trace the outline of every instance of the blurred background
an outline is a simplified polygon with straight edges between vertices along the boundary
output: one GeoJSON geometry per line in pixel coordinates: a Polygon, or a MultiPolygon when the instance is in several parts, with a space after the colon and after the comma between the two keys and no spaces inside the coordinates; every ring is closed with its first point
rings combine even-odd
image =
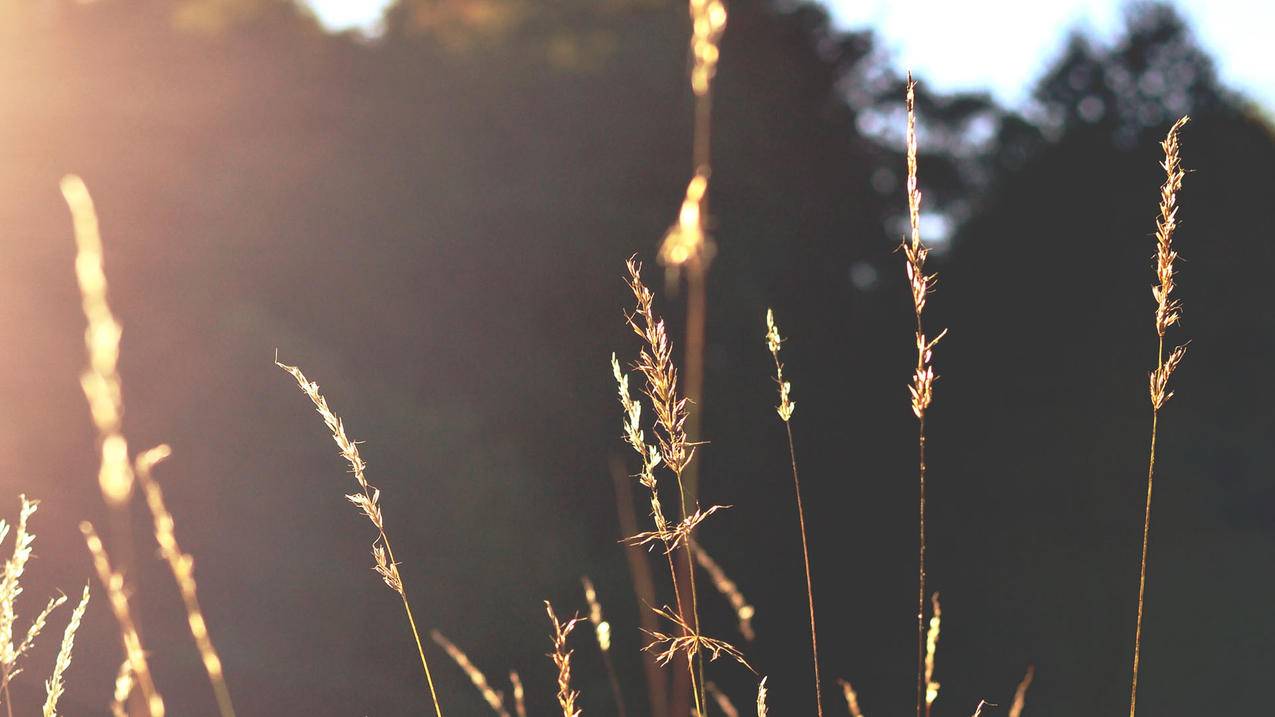
{"type": "MultiPolygon", "coordinates": [[[[95,435],[77,380],[86,362],[70,220],[57,187],[63,173],[82,174],[100,209],[113,308],[121,320],[126,433],[136,449],[168,441],[175,455],[159,472],[183,547],[196,556],[202,601],[241,715],[431,713],[398,599],[369,571],[372,530],[343,498],[352,483],[312,407],[271,360],[300,364],[363,445],[419,619],[451,636],[494,681],[519,669],[533,714],[556,710],[544,598],[565,614],[585,606],[578,578],[592,576],[614,629],[615,656],[630,714],[648,714],[634,592],[618,523],[612,462],[628,462],[608,360],[636,357],[636,339],[624,326],[623,260],[636,252],[681,347],[687,291],[654,261],[692,172],[687,7],[676,0],[400,0],[390,5],[272,0],[0,0],[0,497],[12,517],[21,491],[44,500],[21,610],[28,618],[57,587],[73,595],[92,572],[76,523],[106,518],[96,483],[95,435]]],[[[945,598],[937,715],[969,715],[980,698],[1006,705],[1027,664],[1038,668],[1026,715],[1118,714],[1127,705],[1149,422],[1146,373],[1154,364],[1153,240],[1163,132],[1184,113],[1180,290],[1191,347],[1161,425],[1140,700],[1146,715],[1255,714],[1268,706],[1275,548],[1270,200],[1275,189],[1274,78],[1266,37],[1271,10],[1252,3],[1131,4],[876,3],[731,0],[714,97],[710,227],[718,249],[708,274],[701,500],[733,505],[700,528],[701,541],[757,607],[755,643],[742,640],[724,600],[701,593],[707,632],[737,643],[768,680],[775,714],[813,714],[800,545],[763,317],[774,306],[798,409],[793,425],[804,480],[828,714],[843,714],[833,677],[852,679],[867,714],[908,713],[913,699],[916,510],[915,425],[906,394],[913,358],[911,305],[896,247],[904,230],[902,75],[917,72],[925,235],[940,282],[926,318],[952,331],[935,353],[940,379],[930,417],[930,583],[945,598]]],[[[174,715],[213,715],[213,703],[173,585],[137,505],[133,592],[156,677],[174,715]]],[[[107,603],[97,596],[81,633],[63,707],[68,714],[104,715],[121,655],[107,603]]],[[[616,712],[591,634],[580,634],[575,667],[585,715],[616,712]]],[[[483,715],[488,708],[443,652],[427,643],[446,714],[483,715]]],[[[56,640],[48,636],[15,686],[18,707],[40,703],[56,640]]],[[[745,706],[756,692],[748,673],[720,661],[708,675],[745,706]]]]}

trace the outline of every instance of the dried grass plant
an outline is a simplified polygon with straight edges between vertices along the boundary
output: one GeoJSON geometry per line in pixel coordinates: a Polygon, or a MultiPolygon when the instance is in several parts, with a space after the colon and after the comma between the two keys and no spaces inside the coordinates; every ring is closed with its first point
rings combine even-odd
{"type": "Polygon", "coordinates": [[[64,632],[52,675],[45,683],[46,693],[46,700],[43,707],[43,717],[57,717],[57,704],[65,689],[64,676],[66,671],[70,666],[75,637],[90,599],[90,590],[87,583],[83,590],[81,599],[72,613],[64,632]]]}
{"type": "Polygon", "coordinates": [[[380,490],[368,482],[365,474],[366,464],[361,457],[357,443],[347,436],[342,420],[331,411],[326,399],[320,392],[318,384],[307,380],[299,368],[281,363],[276,356],[275,365],[293,377],[304,394],[311,400],[338,447],[342,458],[349,464],[351,472],[359,488],[359,492],[348,494],[347,499],[366,516],[376,529],[377,535],[371,550],[374,560],[374,570],[401,599],[417,649],[429,692],[437,717],[442,717],[442,711],[418,629],[385,527],[380,502],[380,490]]]}
{"type": "Polygon", "coordinates": [[[581,580],[587,604],[589,608],[588,619],[594,627],[595,635],[605,669],[607,674],[616,708],[618,717],[626,717],[627,712],[618,676],[611,655],[611,625],[603,616],[602,607],[594,585],[588,577],[584,576],[581,580]]]}
{"type": "Polygon", "coordinates": [[[772,310],[767,308],[766,318],[767,330],[765,337],[767,347],[774,361],[780,402],[776,410],[785,427],[793,480],[795,499],[798,514],[808,602],[808,612],[817,714],[822,717],[822,697],[811,570],[805,517],[800,485],[791,420],[796,407],[790,396],[791,384],[785,379],[780,353],[784,339],[781,335],[772,310]]]}
{"type": "Polygon", "coordinates": [[[565,717],[578,717],[582,713],[575,705],[581,693],[571,688],[571,659],[574,652],[566,647],[569,635],[582,618],[574,617],[564,622],[560,621],[549,601],[545,601],[544,605],[552,626],[552,640],[553,650],[550,656],[557,670],[557,699],[565,717]]]}
{"type": "Polygon", "coordinates": [[[1173,125],[1161,143],[1164,159],[1161,165],[1165,172],[1165,180],[1160,189],[1159,214],[1156,221],[1156,245],[1155,266],[1158,285],[1151,287],[1156,304],[1155,325],[1158,340],[1156,368],[1149,374],[1149,391],[1152,407],[1152,420],[1140,562],[1139,585],[1130,695],[1130,717],[1136,714],[1137,691],[1140,665],[1142,626],[1146,586],[1146,573],[1159,412],[1174,394],[1168,390],[1169,379],[1185,355],[1186,345],[1179,345],[1165,355],[1165,336],[1170,326],[1180,323],[1181,303],[1172,297],[1175,281],[1177,253],[1172,244],[1177,224],[1177,196],[1185,174],[1180,161],[1179,132],[1190,119],[1184,116],[1173,125]]]}
{"type": "Polygon", "coordinates": [[[938,277],[926,273],[925,264],[930,250],[921,243],[920,228],[921,195],[917,178],[917,146],[915,100],[915,84],[909,72],[906,89],[907,135],[907,190],[909,214],[910,239],[902,242],[900,248],[906,259],[905,267],[913,301],[917,358],[910,389],[912,410],[918,421],[918,467],[919,489],[918,512],[918,586],[917,619],[916,716],[921,717],[926,703],[927,681],[925,677],[926,629],[925,621],[926,571],[926,415],[933,398],[933,385],[937,377],[932,366],[932,350],[945,334],[946,329],[931,339],[926,334],[922,317],[928,296],[933,290],[938,277]]]}

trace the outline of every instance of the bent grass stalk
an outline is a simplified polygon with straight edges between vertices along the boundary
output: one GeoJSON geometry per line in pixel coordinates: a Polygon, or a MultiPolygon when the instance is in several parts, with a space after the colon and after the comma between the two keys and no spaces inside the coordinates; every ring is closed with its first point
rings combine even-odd
{"type": "MultiPolygon", "coordinates": [[[[100,581],[105,589],[119,628],[121,641],[125,652],[132,683],[141,691],[143,703],[150,717],[163,717],[165,713],[164,703],[153,682],[139,634],[133,619],[123,576],[112,568],[109,558],[101,541],[92,524],[86,521],[80,524],[80,529],[84,536],[100,581]]],[[[117,680],[117,702],[122,703],[128,698],[120,699],[117,680]]]]}
{"type": "Polygon", "coordinates": [[[791,418],[795,410],[795,403],[790,399],[791,384],[784,378],[780,352],[783,341],[771,309],[767,309],[766,320],[767,326],[766,343],[774,361],[780,402],[776,409],[778,415],[784,423],[790,455],[795,497],[799,522],[807,591],[812,655],[812,665],[814,676],[817,714],[822,717],[822,702],[812,582],[807,533],[795,452],[795,445],[791,425],[791,418]]]}
{"type": "Polygon", "coordinates": [[[144,495],[153,520],[155,537],[162,557],[168,564],[179,589],[187,615],[188,626],[213,690],[221,717],[234,717],[235,713],[224,675],[222,662],[212,642],[204,615],[197,596],[193,556],[183,552],[176,540],[174,520],[164,501],[162,490],[153,477],[153,468],[172,454],[169,446],[161,444],[138,455],[135,461],[134,473],[144,495]]]}
{"type": "Polygon", "coordinates": [[[369,484],[365,475],[366,464],[361,457],[356,442],[348,438],[342,420],[330,410],[325,397],[320,393],[318,384],[307,380],[299,368],[281,363],[276,356],[275,364],[294,378],[300,388],[313,403],[340,450],[340,455],[349,465],[361,492],[345,496],[371,521],[377,531],[377,538],[373,543],[374,570],[401,599],[418,652],[429,692],[437,717],[443,716],[420,636],[390,542],[385,530],[379,499],[380,490],[369,484]]]}
{"type": "Polygon", "coordinates": [[[1015,694],[1008,713],[1008,717],[1021,717],[1025,704],[1025,700],[1026,694],[1034,678],[1035,671],[1034,666],[1029,665],[1022,679],[1016,689],[1015,694]]]}
{"type": "Polygon", "coordinates": [[[918,512],[918,583],[916,693],[916,716],[922,717],[926,694],[925,663],[926,630],[924,617],[926,590],[926,412],[932,401],[933,384],[937,378],[931,363],[933,347],[946,335],[946,329],[932,339],[926,337],[922,316],[928,294],[932,292],[936,281],[936,275],[924,273],[929,249],[920,242],[920,213],[921,195],[917,180],[917,143],[915,121],[915,84],[909,72],[906,91],[907,131],[907,190],[909,210],[910,241],[906,240],[899,245],[906,258],[906,273],[910,286],[914,306],[917,361],[909,388],[913,413],[918,418],[918,467],[919,489],[918,512]]]}
{"type": "Polygon", "coordinates": [[[466,675],[494,712],[500,717],[511,717],[505,707],[503,694],[495,690],[490,684],[483,673],[475,666],[465,653],[437,630],[431,630],[431,639],[438,644],[466,675]]]}
{"type": "Polygon", "coordinates": [[[1185,173],[1181,166],[1178,136],[1181,129],[1190,119],[1184,116],[1173,125],[1160,145],[1166,157],[1162,164],[1166,177],[1160,189],[1159,215],[1156,221],[1156,273],[1159,284],[1151,289],[1156,302],[1155,323],[1158,340],[1156,369],[1149,374],[1149,392],[1153,410],[1140,564],[1139,587],[1130,695],[1130,717],[1135,716],[1140,662],[1140,654],[1146,582],[1146,573],[1159,411],[1174,394],[1168,390],[1168,380],[1185,355],[1186,345],[1179,345],[1165,356],[1165,335],[1169,327],[1180,322],[1181,304],[1170,296],[1175,286],[1175,260],[1179,257],[1171,242],[1177,225],[1177,198],[1185,173]]]}
{"type": "Polygon", "coordinates": [[[626,717],[626,709],[617,673],[610,655],[611,643],[611,625],[603,616],[602,608],[595,588],[592,581],[585,575],[581,580],[589,610],[589,620],[593,624],[597,641],[613,695],[617,710],[618,717],[626,717]]]}

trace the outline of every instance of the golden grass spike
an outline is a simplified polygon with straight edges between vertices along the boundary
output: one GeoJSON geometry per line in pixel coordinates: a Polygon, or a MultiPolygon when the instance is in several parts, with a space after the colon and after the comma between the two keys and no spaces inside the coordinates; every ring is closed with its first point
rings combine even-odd
{"type": "Polygon", "coordinates": [[[56,705],[64,691],[64,673],[70,666],[75,634],[79,627],[90,598],[89,584],[85,584],[81,600],[73,611],[64,632],[63,639],[55,663],[53,672],[49,680],[45,682],[46,692],[46,699],[43,709],[43,717],[57,717],[56,705]]]}
{"type": "Polygon", "coordinates": [[[39,502],[20,495],[21,507],[16,530],[12,556],[4,563],[3,577],[0,581],[0,666],[6,678],[5,682],[7,688],[7,678],[12,676],[19,654],[19,648],[15,643],[16,601],[22,590],[20,580],[32,553],[31,546],[35,538],[28,528],[30,517],[36,512],[39,502]]]}
{"type": "Polygon", "coordinates": [[[1034,666],[1029,665],[1024,676],[1018,685],[1007,717],[1021,717],[1024,707],[1026,694],[1034,678],[1034,666]]]}
{"type": "Polygon", "coordinates": [[[143,696],[143,702],[150,717],[162,717],[165,713],[164,703],[153,682],[139,634],[136,629],[129,604],[123,576],[112,568],[106,551],[91,523],[82,522],[79,527],[84,536],[100,581],[105,589],[119,628],[121,640],[132,675],[143,696]]]}
{"type": "Polygon", "coordinates": [[[937,649],[941,630],[941,609],[938,591],[931,596],[932,606],[932,614],[929,624],[926,641],[925,671],[926,691],[926,703],[925,710],[928,717],[932,706],[939,694],[940,684],[934,680],[934,675],[937,649]]]}
{"type": "Polygon", "coordinates": [[[936,281],[935,275],[925,273],[925,263],[930,250],[921,243],[920,228],[921,195],[917,177],[917,147],[915,105],[915,84],[909,71],[906,90],[907,132],[907,189],[909,212],[910,239],[904,240],[899,247],[906,257],[905,268],[914,304],[916,359],[910,391],[913,414],[918,418],[918,584],[917,615],[916,702],[916,716],[922,717],[927,692],[924,672],[926,637],[925,619],[926,577],[926,412],[932,401],[933,385],[937,378],[931,362],[934,346],[947,334],[945,329],[931,339],[926,336],[922,317],[928,294],[932,292],[936,281]]]}
{"type": "Polygon", "coordinates": [[[689,183],[676,222],[666,231],[658,253],[658,261],[672,273],[684,266],[703,267],[711,261],[715,253],[715,247],[705,228],[706,198],[709,182],[708,167],[700,167],[689,183]]]}
{"type": "Polygon", "coordinates": [[[618,676],[610,656],[611,640],[611,627],[609,622],[604,618],[601,605],[594,585],[587,576],[582,576],[582,584],[589,609],[589,620],[593,624],[602,659],[607,673],[614,700],[617,706],[617,717],[625,717],[627,712],[624,702],[618,676]]]}
{"type": "MultiPolygon", "coordinates": [[[[644,392],[652,404],[656,418],[656,439],[662,463],[673,473],[679,492],[680,522],[673,531],[657,528],[656,532],[633,536],[641,544],[657,537],[665,543],[677,609],[688,638],[699,638],[698,603],[693,549],[686,540],[699,522],[713,513],[719,505],[702,512],[683,481],[683,475],[693,458],[695,446],[688,437],[686,422],[688,418],[688,399],[678,391],[677,371],[672,360],[672,347],[663,321],[655,315],[653,307],[654,295],[641,280],[641,266],[633,256],[627,259],[628,283],[636,302],[636,309],[627,318],[629,326],[644,342],[636,367],[645,379],[644,392]],[[689,585],[689,603],[683,599],[671,553],[680,541],[685,553],[686,581],[689,585]]],[[[697,652],[687,652],[687,668],[697,716],[704,715],[702,661],[697,675],[694,658],[697,652]]]]}
{"type": "Polygon", "coordinates": [[[715,74],[720,53],[719,44],[726,25],[727,15],[725,7],[721,0],[689,0],[689,7],[692,23],[692,53],[693,63],[691,75],[691,83],[693,91],[698,97],[708,94],[711,81],[715,74]]]}
{"type": "Polygon", "coordinates": [[[847,704],[847,707],[851,717],[864,717],[859,705],[857,693],[849,681],[842,679],[837,679],[842,688],[844,698],[847,704]]]}
{"type": "Polygon", "coordinates": [[[1160,189],[1159,215],[1156,222],[1156,274],[1159,284],[1151,289],[1156,302],[1155,323],[1158,339],[1156,368],[1149,376],[1149,389],[1153,412],[1149,453],[1134,647],[1130,693],[1130,717],[1135,717],[1140,661],[1142,625],[1146,587],[1146,573],[1159,412],[1173,395],[1168,389],[1169,378],[1184,357],[1185,345],[1177,346],[1165,357],[1165,335],[1168,327],[1180,322],[1181,304],[1170,296],[1175,286],[1175,261],[1178,255],[1172,244],[1177,222],[1177,198],[1185,173],[1181,165],[1178,134],[1189,120],[1185,115],[1173,125],[1161,145],[1165,158],[1162,164],[1166,177],[1160,189]]]}
{"type": "Polygon", "coordinates": [[[730,603],[737,617],[740,631],[743,637],[750,642],[755,639],[755,632],[750,621],[755,615],[755,609],[746,599],[735,582],[730,579],[722,568],[703,548],[699,541],[694,542],[696,562],[702,567],[709,576],[714,586],[730,603]]]}
{"type": "Polygon", "coordinates": [[[564,623],[559,621],[550,602],[546,600],[544,604],[553,628],[552,642],[554,651],[550,655],[558,671],[557,682],[557,698],[564,717],[578,717],[582,712],[574,705],[581,694],[571,688],[571,658],[574,651],[567,649],[567,641],[571,632],[582,618],[574,617],[564,623]]]}
{"type": "Polygon", "coordinates": [[[135,683],[129,659],[125,659],[121,664],[116,678],[111,706],[112,717],[127,717],[126,703],[133,690],[135,683]]]}
{"type": "Polygon", "coordinates": [[[213,643],[197,595],[197,586],[194,576],[194,558],[182,551],[175,537],[175,522],[164,501],[161,488],[153,477],[153,468],[172,454],[169,446],[162,444],[138,455],[135,461],[134,473],[144,495],[153,520],[155,537],[159,546],[161,555],[168,564],[177,584],[186,610],[188,626],[213,690],[221,717],[234,717],[235,713],[228,688],[225,681],[222,663],[213,643]]]}
{"type": "Polygon", "coordinates": [[[766,683],[767,678],[763,676],[758,685],[757,706],[757,717],[767,717],[768,711],[766,703],[767,694],[766,683]]]}
{"type": "Polygon", "coordinates": [[[600,649],[604,652],[609,652],[611,644],[610,624],[604,619],[601,606],[594,585],[588,577],[584,576],[581,580],[589,610],[589,619],[595,628],[595,632],[600,649]]]}
{"type": "Polygon", "coordinates": [[[494,712],[501,717],[511,717],[505,707],[503,694],[492,688],[485,676],[472,662],[466,654],[437,630],[431,630],[431,637],[465,673],[494,712]]]}
{"type": "Polygon", "coordinates": [[[347,436],[342,420],[331,410],[317,383],[307,380],[299,368],[280,363],[276,353],[275,364],[295,379],[299,387],[312,402],[338,446],[341,456],[349,465],[360,492],[347,495],[347,499],[367,517],[377,530],[378,536],[372,547],[374,570],[401,599],[416,645],[430,695],[437,717],[443,716],[420,636],[390,542],[384,527],[384,522],[379,500],[381,491],[368,482],[365,473],[366,465],[359,452],[357,442],[347,436]]]}
{"type": "Polygon", "coordinates": [[[61,180],[61,190],[72,215],[77,252],[75,266],[87,325],[85,341],[89,356],[89,366],[81,376],[81,382],[99,438],[101,461],[99,476],[100,487],[107,504],[117,508],[127,502],[132,493],[134,477],[129,463],[127,443],[120,430],[123,407],[121,383],[117,370],[122,329],[112,313],[107,298],[107,282],[103,267],[103,253],[97,217],[91,197],[84,183],[78,176],[68,175],[61,180]]]}
{"type": "Polygon", "coordinates": [[[519,717],[527,717],[525,702],[525,696],[523,684],[517,671],[511,670],[509,675],[515,706],[515,714],[519,717]]]}
{"type": "Polygon", "coordinates": [[[708,696],[712,698],[725,717],[739,717],[739,711],[729,697],[717,687],[715,683],[708,681],[705,684],[705,691],[708,696]]]}
{"type": "Polygon", "coordinates": [[[774,361],[780,400],[777,411],[785,427],[790,456],[796,506],[798,514],[807,591],[812,659],[818,717],[822,717],[822,695],[817,643],[817,636],[813,596],[812,578],[805,521],[791,421],[796,406],[790,397],[791,384],[784,377],[780,351],[784,340],[775,321],[773,311],[768,308],[766,316],[767,330],[765,341],[774,361]]]}

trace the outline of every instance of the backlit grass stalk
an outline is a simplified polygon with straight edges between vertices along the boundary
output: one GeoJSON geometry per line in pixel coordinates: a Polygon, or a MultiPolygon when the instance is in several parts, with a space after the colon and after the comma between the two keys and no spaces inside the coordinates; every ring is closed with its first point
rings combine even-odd
{"type": "Polygon", "coordinates": [[[498,717],[511,717],[505,707],[503,694],[495,690],[490,684],[483,673],[475,666],[465,653],[437,630],[431,630],[431,637],[462,670],[498,717]]]}
{"type": "MultiPolygon", "coordinates": [[[[23,591],[21,578],[32,555],[32,546],[36,536],[29,529],[30,519],[38,509],[39,501],[19,495],[21,505],[14,540],[12,556],[4,562],[3,576],[0,580],[0,695],[3,699],[7,714],[12,717],[12,704],[10,689],[11,679],[21,671],[18,662],[32,647],[35,640],[46,626],[48,618],[54,610],[67,601],[65,595],[50,599],[44,608],[34,619],[21,640],[17,640],[16,628],[17,616],[17,600],[23,591]]],[[[10,533],[8,522],[0,519],[0,542],[10,533]]]]}
{"type": "Polygon", "coordinates": [[[851,717],[864,717],[858,701],[858,695],[853,686],[849,681],[840,678],[838,681],[842,688],[844,698],[847,704],[847,707],[851,717]]]}
{"type": "Polygon", "coordinates": [[[43,707],[43,717],[57,717],[56,705],[65,690],[64,675],[70,665],[75,637],[90,599],[90,589],[86,583],[83,591],[81,600],[73,611],[64,633],[52,675],[45,683],[46,691],[46,700],[43,707]]]}
{"type": "Polygon", "coordinates": [[[694,541],[695,557],[698,564],[708,575],[714,586],[729,602],[736,615],[740,632],[745,639],[750,642],[755,639],[755,632],[750,621],[755,615],[755,607],[749,603],[736,583],[730,579],[723,569],[703,548],[699,541],[694,541]]]}
{"type": "Polygon", "coordinates": [[[626,709],[617,673],[610,655],[611,643],[611,625],[603,616],[602,608],[595,588],[592,581],[585,575],[582,579],[582,584],[589,609],[589,620],[593,624],[598,645],[613,695],[616,706],[618,717],[626,717],[626,709]]]}
{"type": "Polygon", "coordinates": [[[550,602],[545,600],[546,611],[553,628],[552,640],[553,650],[550,656],[558,670],[557,683],[557,698],[564,717],[578,717],[582,713],[576,707],[576,701],[581,694],[571,688],[571,659],[574,651],[567,649],[567,638],[582,618],[574,617],[564,623],[559,620],[550,602]]]}
{"type": "Polygon", "coordinates": [[[98,434],[101,457],[99,481],[104,498],[112,508],[121,509],[132,494],[134,478],[129,461],[127,443],[121,432],[122,407],[122,388],[117,369],[122,328],[111,311],[107,298],[107,282],[103,266],[103,251],[98,222],[93,202],[85,184],[78,176],[68,175],[61,180],[61,190],[72,215],[77,252],[75,268],[87,324],[85,342],[89,357],[89,365],[80,378],[98,434]]]}
{"type": "Polygon", "coordinates": [[[1165,356],[1165,336],[1168,328],[1181,320],[1180,302],[1170,297],[1175,286],[1175,260],[1179,257],[1172,243],[1177,224],[1177,195],[1185,175],[1179,156],[1179,132],[1190,118],[1184,116],[1173,125],[1161,145],[1165,158],[1162,164],[1166,177],[1160,189],[1159,214],[1156,223],[1156,274],[1159,284],[1151,288],[1156,302],[1155,323],[1158,340],[1156,369],[1149,374],[1149,392],[1153,410],[1140,564],[1139,585],[1130,699],[1130,717],[1135,716],[1139,672],[1143,614],[1146,588],[1146,572],[1159,411],[1174,394],[1168,390],[1169,379],[1185,355],[1186,345],[1179,345],[1165,356]]]}
{"type": "Polygon", "coordinates": [[[1025,697],[1030,686],[1034,678],[1034,666],[1029,665],[1025,674],[1016,689],[1015,694],[1008,713],[1008,717],[1021,717],[1025,704],[1025,697]]]}
{"type": "Polygon", "coordinates": [[[163,717],[165,713],[164,702],[155,687],[148,665],[146,657],[130,608],[123,575],[113,569],[102,542],[90,522],[81,522],[80,528],[92,557],[95,569],[105,590],[120,631],[120,636],[133,682],[141,692],[143,703],[150,717],[163,717]]]}
{"type": "Polygon", "coordinates": [[[909,72],[906,93],[907,127],[907,188],[909,212],[910,239],[900,244],[906,260],[906,273],[910,286],[914,306],[917,359],[910,388],[912,410],[918,420],[918,467],[919,489],[918,514],[918,582],[916,692],[916,715],[922,717],[926,691],[924,668],[926,639],[925,612],[926,582],[926,412],[931,403],[933,385],[937,377],[931,364],[933,347],[946,335],[946,329],[932,339],[926,337],[922,316],[928,294],[932,292],[936,279],[936,275],[924,273],[929,249],[920,242],[920,213],[921,195],[917,179],[917,144],[915,120],[915,84],[909,72]]]}
{"type": "Polygon", "coordinates": [[[373,543],[374,570],[401,599],[418,652],[429,692],[437,717],[443,716],[418,629],[388,536],[385,530],[380,503],[380,490],[369,484],[365,475],[366,464],[361,457],[356,442],[348,438],[342,420],[331,411],[325,398],[320,392],[318,384],[307,380],[299,368],[280,363],[276,357],[275,365],[294,377],[300,388],[311,400],[339,448],[340,454],[349,465],[360,491],[346,496],[370,521],[377,530],[377,538],[373,543]]]}
{"type": "MultiPolygon", "coordinates": [[[[689,439],[686,426],[689,405],[687,397],[679,393],[677,372],[672,359],[672,348],[663,321],[655,315],[653,307],[654,295],[642,282],[639,263],[631,257],[627,262],[628,283],[636,302],[636,309],[628,318],[629,327],[646,343],[640,353],[637,368],[645,378],[645,393],[653,407],[656,419],[656,447],[646,446],[643,451],[654,458],[644,458],[644,464],[652,470],[660,460],[673,474],[678,487],[681,518],[677,527],[659,527],[663,516],[657,515],[657,535],[665,543],[676,595],[678,567],[671,561],[671,551],[681,544],[685,558],[685,573],[689,587],[689,604],[678,597],[679,622],[688,632],[686,637],[700,638],[700,633],[693,549],[688,538],[697,525],[719,507],[717,505],[702,513],[687,491],[683,475],[694,456],[695,446],[689,439]]],[[[697,674],[694,651],[687,651],[688,668],[696,713],[703,716],[702,670],[697,674]]],[[[643,446],[640,432],[630,420],[641,416],[631,408],[637,403],[630,401],[626,406],[626,431],[633,447],[643,446]]],[[[658,500],[653,476],[648,487],[652,490],[653,510],[658,500]]],[[[619,375],[618,364],[613,361],[613,368],[619,375]]]]}
{"type": "Polygon", "coordinates": [[[134,473],[144,495],[153,520],[155,537],[159,546],[161,555],[168,564],[176,582],[186,610],[188,626],[211,684],[221,717],[234,717],[235,713],[224,675],[222,663],[213,643],[197,595],[193,556],[183,552],[175,537],[175,522],[164,501],[162,490],[153,477],[153,467],[171,455],[170,447],[161,444],[140,454],[135,460],[134,473]]]}
{"type": "Polygon", "coordinates": [[[934,679],[937,651],[941,630],[941,607],[939,599],[939,595],[936,591],[931,597],[932,607],[932,612],[926,637],[925,676],[926,687],[925,704],[925,711],[926,717],[930,715],[932,706],[939,694],[940,684],[934,679]]]}
{"type": "Polygon", "coordinates": [[[822,701],[813,592],[807,533],[791,424],[791,418],[795,410],[795,403],[790,399],[791,384],[784,377],[780,352],[783,339],[774,318],[773,311],[768,309],[766,314],[767,332],[765,337],[767,346],[775,365],[780,402],[776,410],[785,427],[789,450],[796,503],[799,522],[807,591],[813,671],[815,687],[817,714],[822,717],[822,701]]]}

